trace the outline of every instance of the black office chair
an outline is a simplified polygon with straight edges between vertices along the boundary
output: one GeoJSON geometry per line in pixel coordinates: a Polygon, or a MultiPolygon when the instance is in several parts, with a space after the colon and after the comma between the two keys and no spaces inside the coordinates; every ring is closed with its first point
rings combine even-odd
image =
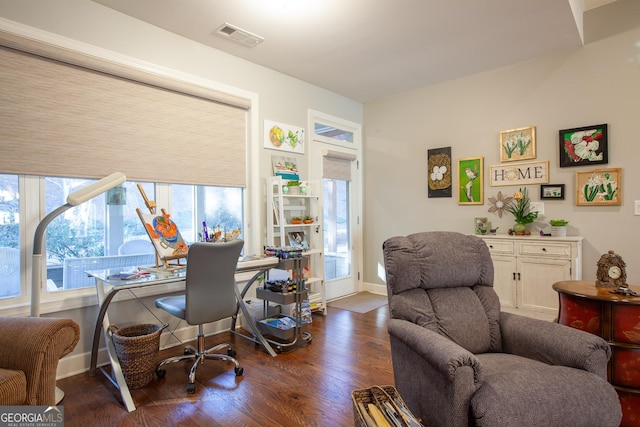
{"type": "Polygon", "coordinates": [[[163,378],[167,371],[161,366],[191,358],[196,359],[190,371],[186,392],[195,393],[195,376],[197,368],[206,359],[219,359],[234,362],[236,376],[243,375],[243,369],[234,357],[235,353],[229,344],[224,343],[205,350],[203,325],[233,316],[237,310],[237,301],[235,291],[235,270],[244,242],[238,240],[224,243],[193,243],[189,249],[187,260],[186,283],[186,291],[184,295],[160,298],[155,301],[156,306],[179,318],[184,319],[189,325],[198,325],[197,348],[186,346],[184,355],[171,357],[158,363],[156,373],[159,378],[163,378]],[[225,348],[227,349],[227,354],[216,353],[225,348]]]}

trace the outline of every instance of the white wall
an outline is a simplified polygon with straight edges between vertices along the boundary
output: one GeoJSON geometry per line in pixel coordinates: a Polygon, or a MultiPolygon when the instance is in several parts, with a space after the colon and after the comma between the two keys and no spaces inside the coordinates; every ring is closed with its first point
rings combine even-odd
{"type": "MultiPolygon", "coordinates": [[[[457,202],[457,158],[484,156],[486,175],[490,165],[499,164],[499,131],[533,125],[537,127],[537,160],[550,160],[550,183],[565,183],[566,197],[564,201],[545,201],[545,219],[562,218],[570,220],[569,235],[584,235],[583,279],[595,280],[596,263],[601,254],[614,249],[627,262],[628,283],[640,285],[640,252],[637,247],[640,236],[640,216],[633,216],[633,200],[640,200],[640,146],[638,142],[638,119],[640,111],[640,27],[572,51],[413,91],[365,105],[364,115],[365,257],[365,281],[374,284],[385,283],[378,277],[379,265],[383,263],[381,244],[389,237],[430,230],[447,230],[473,233],[472,221],[474,217],[488,217],[502,234],[514,224],[510,213],[501,218],[488,212],[487,198],[501,192],[511,193],[519,187],[492,187],[485,181],[484,193],[485,205],[459,206],[457,202]],[[558,130],[601,123],[609,124],[609,164],[600,167],[623,167],[622,205],[609,207],[575,206],[575,172],[594,169],[588,166],[564,168],[558,166],[558,130]],[[453,198],[427,198],[426,165],[427,149],[451,146],[454,165],[453,198]]],[[[539,185],[526,186],[535,201],[539,200],[539,185]]]]}
{"type": "MultiPolygon", "coordinates": [[[[260,220],[258,224],[252,224],[258,231],[261,242],[252,242],[254,248],[261,248],[266,237],[265,226],[264,178],[272,174],[271,155],[279,152],[262,148],[262,127],[264,118],[304,128],[307,123],[307,110],[311,109],[359,123],[362,123],[362,104],[353,100],[194,42],[129,17],[88,0],[0,0],[0,18],[21,24],[97,48],[102,49],[172,70],[192,75],[213,82],[218,86],[228,86],[257,97],[258,129],[252,130],[260,135],[257,140],[259,160],[251,172],[259,174],[260,189],[251,188],[260,220]]],[[[62,376],[88,369],[88,358],[96,313],[95,306],[87,309],[71,310],[46,315],[69,316],[81,324],[81,342],[71,356],[64,358],[59,371],[62,376]]],[[[136,303],[129,301],[113,304],[113,319],[119,322],[158,322],[150,314],[141,312],[136,303]]],[[[224,161],[224,153],[211,153],[212,156],[224,161]]],[[[153,307],[153,298],[146,298],[147,306],[153,307]]],[[[299,156],[302,167],[306,162],[306,156],[299,156]]],[[[311,152],[307,146],[306,153],[311,152]]]]}

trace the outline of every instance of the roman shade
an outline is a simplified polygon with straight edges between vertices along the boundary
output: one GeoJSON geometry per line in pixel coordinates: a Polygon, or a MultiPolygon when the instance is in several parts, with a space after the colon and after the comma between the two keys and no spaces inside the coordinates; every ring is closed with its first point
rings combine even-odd
{"type": "MultiPolygon", "coordinates": [[[[44,176],[87,177],[99,178],[114,171],[126,173],[128,180],[244,187],[246,183],[247,102],[201,86],[145,72],[66,50],[45,48],[41,46],[28,46],[29,52],[47,50],[47,57],[6,46],[0,46],[0,128],[0,172],[44,176]]],[[[0,40],[3,45],[16,45],[13,41],[0,40]]]]}
{"type": "Polygon", "coordinates": [[[353,154],[329,150],[325,150],[323,153],[323,178],[330,179],[350,181],[351,179],[351,162],[356,160],[356,156],[353,154]]]}

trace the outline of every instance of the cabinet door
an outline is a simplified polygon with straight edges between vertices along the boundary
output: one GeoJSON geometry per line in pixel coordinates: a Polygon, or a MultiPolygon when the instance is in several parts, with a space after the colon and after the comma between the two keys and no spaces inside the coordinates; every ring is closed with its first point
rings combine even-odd
{"type": "Polygon", "coordinates": [[[514,276],[516,272],[516,257],[493,255],[492,259],[494,267],[494,289],[498,296],[502,307],[516,307],[516,282],[514,276]]]}
{"type": "Polygon", "coordinates": [[[571,280],[571,261],[567,259],[556,259],[525,257],[519,257],[517,264],[518,279],[517,283],[518,307],[530,309],[543,312],[554,313],[558,313],[558,296],[557,292],[553,290],[552,285],[556,282],[560,281],[571,280]]]}

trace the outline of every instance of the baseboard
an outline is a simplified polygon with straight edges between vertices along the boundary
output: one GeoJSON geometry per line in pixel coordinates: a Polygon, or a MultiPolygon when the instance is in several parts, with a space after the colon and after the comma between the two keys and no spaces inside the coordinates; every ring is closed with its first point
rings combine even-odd
{"type": "Polygon", "coordinates": [[[374,294],[383,295],[387,295],[387,288],[385,284],[380,284],[365,282],[363,282],[363,291],[367,291],[372,293],[374,294]]]}
{"type": "MultiPolygon", "coordinates": [[[[59,360],[57,371],[57,379],[60,379],[88,372],[90,367],[91,351],[82,353],[69,355],[59,360]]],[[[192,326],[183,322],[171,333],[168,328],[163,331],[160,340],[160,348],[164,349],[182,345],[185,342],[194,341],[197,334],[197,326],[192,326]]],[[[231,325],[231,318],[205,325],[204,331],[206,336],[215,335],[229,330],[231,325]]],[[[108,364],[108,354],[105,346],[101,346],[98,352],[98,366],[103,366],[108,364]]],[[[238,328],[242,325],[242,315],[238,315],[237,323],[238,328]]]]}

